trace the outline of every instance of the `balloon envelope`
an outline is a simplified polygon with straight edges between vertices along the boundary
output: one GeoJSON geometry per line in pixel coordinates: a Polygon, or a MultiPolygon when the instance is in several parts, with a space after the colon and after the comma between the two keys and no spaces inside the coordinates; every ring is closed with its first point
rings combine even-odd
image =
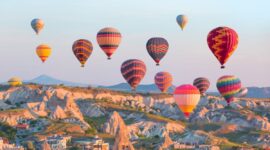
{"type": "Polygon", "coordinates": [[[121,41],[121,33],[116,29],[111,27],[107,27],[100,30],[97,34],[97,41],[100,47],[105,53],[108,57],[108,59],[111,59],[112,54],[115,52],[119,45],[121,41]]]}
{"type": "Polygon", "coordinates": [[[205,93],[208,89],[210,85],[210,82],[207,78],[201,77],[197,78],[196,78],[193,83],[193,85],[197,87],[202,95],[205,95],[205,93]]]}
{"type": "Polygon", "coordinates": [[[45,62],[50,55],[51,55],[51,51],[52,51],[50,47],[51,46],[49,46],[46,44],[42,44],[40,45],[36,48],[36,52],[39,57],[42,61],[43,62],[45,62]]]}
{"type": "Polygon", "coordinates": [[[242,87],[236,96],[236,97],[243,98],[241,97],[246,97],[246,96],[248,93],[248,88],[244,87],[242,87]]]}
{"type": "Polygon", "coordinates": [[[178,15],[176,19],[176,20],[178,24],[182,30],[184,29],[188,22],[188,17],[185,15],[178,15]]]}
{"type": "Polygon", "coordinates": [[[159,37],[155,37],[150,39],[149,39],[146,45],[147,50],[149,54],[153,59],[156,63],[158,65],[161,60],[166,54],[168,50],[169,46],[169,45],[166,39],[159,37]]]}
{"type": "Polygon", "coordinates": [[[134,91],[136,88],[144,77],[146,72],[146,66],[143,61],[136,59],[130,59],[122,63],[121,70],[122,75],[124,78],[129,84],[134,91]]]}
{"type": "Polygon", "coordinates": [[[44,23],[41,19],[35,18],[37,19],[33,19],[31,22],[31,25],[33,29],[36,33],[36,34],[40,34],[38,33],[43,29],[44,25],[44,23]]]}
{"type": "Polygon", "coordinates": [[[222,66],[220,67],[223,68],[224,68],[224,64],[225,64],[236,49],[238,45],[238,36],[236,32],[232,29],[227,27],[218,27],[209,32],[207,39],[207,42],[210,49],[215,56],[218,60],[222,66]]]}
{"type": "Polygon", "coordinates": [[[174,93],[174,97],[175,101],[179,108],[184,114],[186,118],[189,118],[190,115],[196,107],[200,99],[200,93],[198,89],[195,86],[187,84],[183,84],[185,85],[178,86],[175,90],[174,93]]]}
{"type": "Polygon", "coordinates": [[[231,101],[233,101],[235,96],[239,91],[241,87],[241,83],[240,79],[235,76],[230,75],[227,75],[220,77],[217,82],[217,88],[220,93],[225,99],[226,100],[228,105],[229,105],[231,101]]]}
{"type": "Polygon", "coordinates": [[[73,44],[72,49],[75,56],[79,61],[80,62],[82,67],[84,67],[84,66],[86,62],[90,56],[93,50],[93,47],[91,42],[87,40],[83,39],[80,39],[76,41],[73,44]]]}
{"type": "Polygon", "coordinates": [[[18,86],[22,85],[22,81],[21,78],[17,77],[12,77],[12,78],[8,80],[8,84],[11,86],[18,86]]]}
{"type": "Polygon", "coordinates": [[[172,85],[172,81],[173,79],[171,74],[167,72],[158,72],[155,76],[155,78],[154,78],[156,86],[161,90],[159,91],[166,92],[167,92],[168,88],[172,85]]]}

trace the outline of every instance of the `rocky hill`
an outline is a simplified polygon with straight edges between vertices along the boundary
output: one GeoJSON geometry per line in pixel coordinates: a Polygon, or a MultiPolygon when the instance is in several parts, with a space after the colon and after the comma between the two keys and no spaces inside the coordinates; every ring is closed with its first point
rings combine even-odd
{"type": "MultiPolygon", "coordinates": [[[[231,108],[226,108],[226,103],[221,97],[208,95],[202,98],[199,104],[189,120],[186,120],[174,101],[172,95],[168,94],[130,93],[98,88],[83,88],[59,86],[39,85],[25,85],[20,87],[2,87],[0,93],[0,100],[4,104],[0,113],[1,118],[0,121],[15,126],[21,119],[30,120],[37,120],[45,117],[52,125],[45,128],[47,133],[64,126],[70,127],[70,123],[79,126],[88,134],[108,134],[115,137],[114,147],[118,147],[120,143],[124,143],[131,148],[138,149],[142,147],[153,149],[187,148],[192,147],[192,145],[202,145],[208,147],[216,146],[222,148],[245,147],[249,148],[256,147],[264,148],[270,145],[269,135],[270,131],[270,99],[265,99],[243,98],[237,99],[231,104],[231,108]]],[[[63,132],[68,131],[64,127],[63,132]]]]}

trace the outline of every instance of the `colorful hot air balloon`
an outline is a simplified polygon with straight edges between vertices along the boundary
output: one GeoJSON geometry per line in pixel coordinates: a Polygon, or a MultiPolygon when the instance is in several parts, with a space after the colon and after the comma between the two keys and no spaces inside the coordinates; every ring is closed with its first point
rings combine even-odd
{"type": "Polygon", "coordinates": [[[109,27],[108,27],[100,30],[97,34],[97,41],[100,47],[105,53],[108,57],[108,59],[111,59],[111,55],[115,52],[119,45],[121,41],[121,34],[117,29],[109,27]]]}
{"type": "Polygon", "coordinates": [[[87,40],[83,39],[80,39],[76,41],[73,44],[72,49],[74,54],[81,64],[81,67],[85,67],[84,66],[86,62],[90,56],[93,50],[93,47],[91,42],[87,40]]]}
{"type": "Polygon", "coordinates": [[[241,97],[246,97],[247,93],[248,93],[248,89],[246,87],[242,87],[238,93],[237,93],[236,97],[243,98],[241,97]]]}
{"type": "Polygon", "coordinates": [[[198,89],[195,86],[187,84],[185,84],[180,86],[179,86],[175,89],[174,94],[174,98],[176,103],[180,109],[184,114],[186,118],[189,118],[190,115],[196,107],[200,99],[200,93],[198,89]]]}
{"type": "Polygon", "coordinates": [[[22,85],[22,80],[18,77],[14,77],[8,80],[8,84],[11,86],[18,86],[22,85]]]}
{"type": "Polygon", "coordinates": [[[158,72],[155,76],[154,81],[155,79],[155,83],[160,90],[162,92],[166,92],[171,85],[172,85],[172,81],[173,79],[171,74],[167,72],[158,72]]]}
{"type": "Polygon", "coordinates": [[[222,66],[221,67],[221,68],[225,68],[224,64],[228,61],[229,58],[233,53],[236,49],[238,45],[238,36],[236,32],[232,29],[227,27],[220,27],[213,29],[208,35],[207,39],[208,45],[210,49],[215,56],[218,60],[222,66]]]}
{"type": "Polygon", "coordinates": [[[135,90],[136,88],[144,77],[146,72],[146,66],[144,62],[140,60],[136,59],[130,59],[122,63],[121,70],[122,75],[129,84],[131,86],[132,90],[135,90]]]}
{"type": "Polygon", "coordinates": [[[36,49],[36,52],[38,56],[39,56],[43,63],[44,63],[51,54],[51,49],[48,45],[44,44],[39,45],[36,49]]]}
{"type": "Polygon", "coordinates": [[[159,65],[160,60],[164,57],[168,50],[169,46],[169,45],[166,39],[159,37],[156,37],[149,39],[146,45],[147,50],[149,54],[153,59],[156,63],[156,65],[159,65]]]}
{"type": "Polygon", "coordinates": [[[36,33],[36,34],[40,34],[38,33],[43,29],[44,25],[44,23],[41,19],[35,18],[37,19],[33,19],[31,22],[31,25],[33,29],[36,33]]]}
{"type": "Polygon", "coordinates": [[[183,30],[188,22],[188,17],[185,15],[178,15],[176,19],[177,22],[181,29],[183,30]]]}
{"type": "Polygon", "coordinates": [[[208,89],[210,85],[210,82],[207,78],[201,77],[197,78],[196,78],[193,83],[193,85],[197,87],[199,90],[201,94],[201,95],[205,95],[205,93],[208,89]]]}
{"type": "Polygon", "coordinates": [[[228,105],[230,105],[230,102],[233,101],[235,96],[239,91],[241,87],[241,83],[240,79],[237,78],[237,77],[230,75],[226,75],[221,77],[220,77],[217,82],[217,88],[220,93],[225,99],[226,100],[228,105]]]}

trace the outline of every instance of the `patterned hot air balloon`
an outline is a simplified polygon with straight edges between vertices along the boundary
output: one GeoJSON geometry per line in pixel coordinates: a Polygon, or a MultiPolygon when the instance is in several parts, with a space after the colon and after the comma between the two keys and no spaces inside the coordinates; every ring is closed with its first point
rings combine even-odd
{"type": "Polygon", "coordinates": [[[205,95],[205,93],[208,89],[210,85],[210,82],[207,78],[201,77],[197,78],[196,78],[193,83],[193,85],[197,87],[199,90],[201,94],[201,95],[205,95]]]}
{"type": "Polygon", "coordinates": [[[230,75],[227,75],[220,77],[217,82],[217,88],[220,93],[225,99],[226,100],[228,105],[230,105],[230,102],[233,101],[235,96],[239,91],[241,87],[241,83],[240,79],[234,76],[230,75]]]}
{"type": "Polygon", "coordinates": [[[172,85],[172,81],[173,79],[171,74],[167,72],[158,72],[155,76],[154,81],[155,79],[155,83],[160,90],[162,92],[166,92],[171,85],[172,85]]]}
{"type": "Polygon", "coordinates": [[[12,78],[8,80],[8,84],[11,86],[18,86],[22,85],[22,80],[18,77],[12,77],[12,78]]]}
{"type": "Polygon", "coordinates": [[[188,22],[188,17],[184,15],[178,15],[176,19],[177,22],[181,29],[183,30],[188,22]]]}
{"type": "Polygon", "coordinates": [[[246,97],[247,93],[248,93],[248,89],[246,87],[242,87],[238,93],[237,93],[236,97],[243,98],[241,97],[246,97]]]}
{"type": "Polygon", "coordinates": [[[97,41],[100,47],[105,53],[108,57],[108,59],[111,59],[111,55],[115,52],[119,45],[121,41],[121,34],[117,29],[109,27],[108,27],[100,30],[97,34],[97,41]]]}
{"type": "Polygon", "coordinates": [[[39,45],[36,49],[36,52],[38,56],[39,56],[43,63],[44,63],[51,54],[51,49],[48,45],[44,44],[39,45]]]}
{"type": "Polygon", "coordinates": [[[83,39],[80,39],[76,41],[73,44],[72,49],[74,54],[81,64],[81,67],[85,67],[84,66],[87,60],[90,56],[93,50],[93,47],[91,42],[87,40],[83,39]]]}
{"type": "Polygon", "coordinates": [[[136,59],[130,59],[122,63],[121,70],[122,75],[129,84],[131,86],[132,90],[135,90],[136,88],[144,77],[146,72],[146,66],[144,62],[140,60],[136,59]]]}
{"type": "Polygon", "coordinates": [[[179,86],[175,89],[174,94],[174,98],[176,103],[180,109],[184,114],[186,118],[189,118],[190,115],[196,107],[200,99],[200,93],[198,89],[195,86],[187,84],[185,84],[180,86],[179,86]]]}
{"type": "Polygon", "coordinates": [[[33,29],[36,33],[36,34],[40,34],[38,33],[43,29],[44,25],[44,22],[40,19],[36,19],[38,18],[34,19],[31,21],[31,25],[33,29]]]}
{"type": "Polygon", "coordinates": [[[218,60],[222,66],[221,67],[221,68],[225,68],[224,64],[228,61],[229,58],[233,53],[236,49],[238,45],[238,36],[236,32],[232,29],[227,27],[220,27],[213,29],[208,35],[207,39],[208,45],[210,49],[215,56],[218,60]]]}
{"type": "Polygon", "coordinates": [[[156,65],[159,65],[160,60],[164,57],[168,50],[169,46],[169,45],[166,39],[159,37],[156,37],[149,39],[146,45],[147,50],[149,54],[153,59],[156,63],[156,65]]]}

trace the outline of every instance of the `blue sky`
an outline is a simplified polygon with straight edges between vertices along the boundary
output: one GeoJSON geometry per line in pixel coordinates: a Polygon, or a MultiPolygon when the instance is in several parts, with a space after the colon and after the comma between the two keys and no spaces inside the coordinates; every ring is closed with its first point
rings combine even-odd
{"type": "Polygon", "coordinates": [[[141,84],[153,83],[154,74],[160,71],[169,71],[174,77],[174,84],[178,85],[186,83],[192,83],[193,79],[200,76],[208,77],[212,84],[211,88],[215,90],[215,82],[221,75],[232,74],[237,76],[242,80],[243,86],[270,86],[270,61],[269,56],[270,44],[269,40],[270,34],[270,1],[264,0],[257,1],[251,0],[206,0],[202,1],[194,0],[138,0],[134,1],[120,0],[41,0],[8,0],[0,2],[0,15],[1,19],[0,26],[0,66],[1,70],[0,81],[6,81],[12,76],[19,76],[24,79],[30,79],[42,74],[46,74],[64,80],[93,84],[110,85],[124,82],[120,72],[120,66],[122,62],[130,58],[137,58],[143,60],[147,66],[147,74],[141,84]],[[207,46],[206,39],[208,32],[217,26],[227,26],[236,30],[240,39],[238,48],[227,64],[224,70],[219,69],[220,65],[207,46]],[[111,61],[107,61],[106,56],[97,45],[96,34],[100,29],[108,26],[117,27],[123,35],[122,42],[118,50],[113,56],[111,61]],[[170,50],[161,62],[161,66],[157,67],[146,51],[145,45],[148,39],[157,36],[165,37],[170,45],[170,50]],[[82,69],[73,54],[71,48],[74,41],[81,38],[89,39],[94,44],[94,50],[84,69],[82,69]],[[43,65],[36,55],[35,48],[42,43],[48,43],[53,49],[52,56],[43,65]],[[45,23],[45,27],[39,36],[36,36],[30,25],[32,18],[42,18],[45,23]],[[176,23],[176,17],[180,14],[185,14],[190,18],[186,29],[182,32],[176,23]]]}

